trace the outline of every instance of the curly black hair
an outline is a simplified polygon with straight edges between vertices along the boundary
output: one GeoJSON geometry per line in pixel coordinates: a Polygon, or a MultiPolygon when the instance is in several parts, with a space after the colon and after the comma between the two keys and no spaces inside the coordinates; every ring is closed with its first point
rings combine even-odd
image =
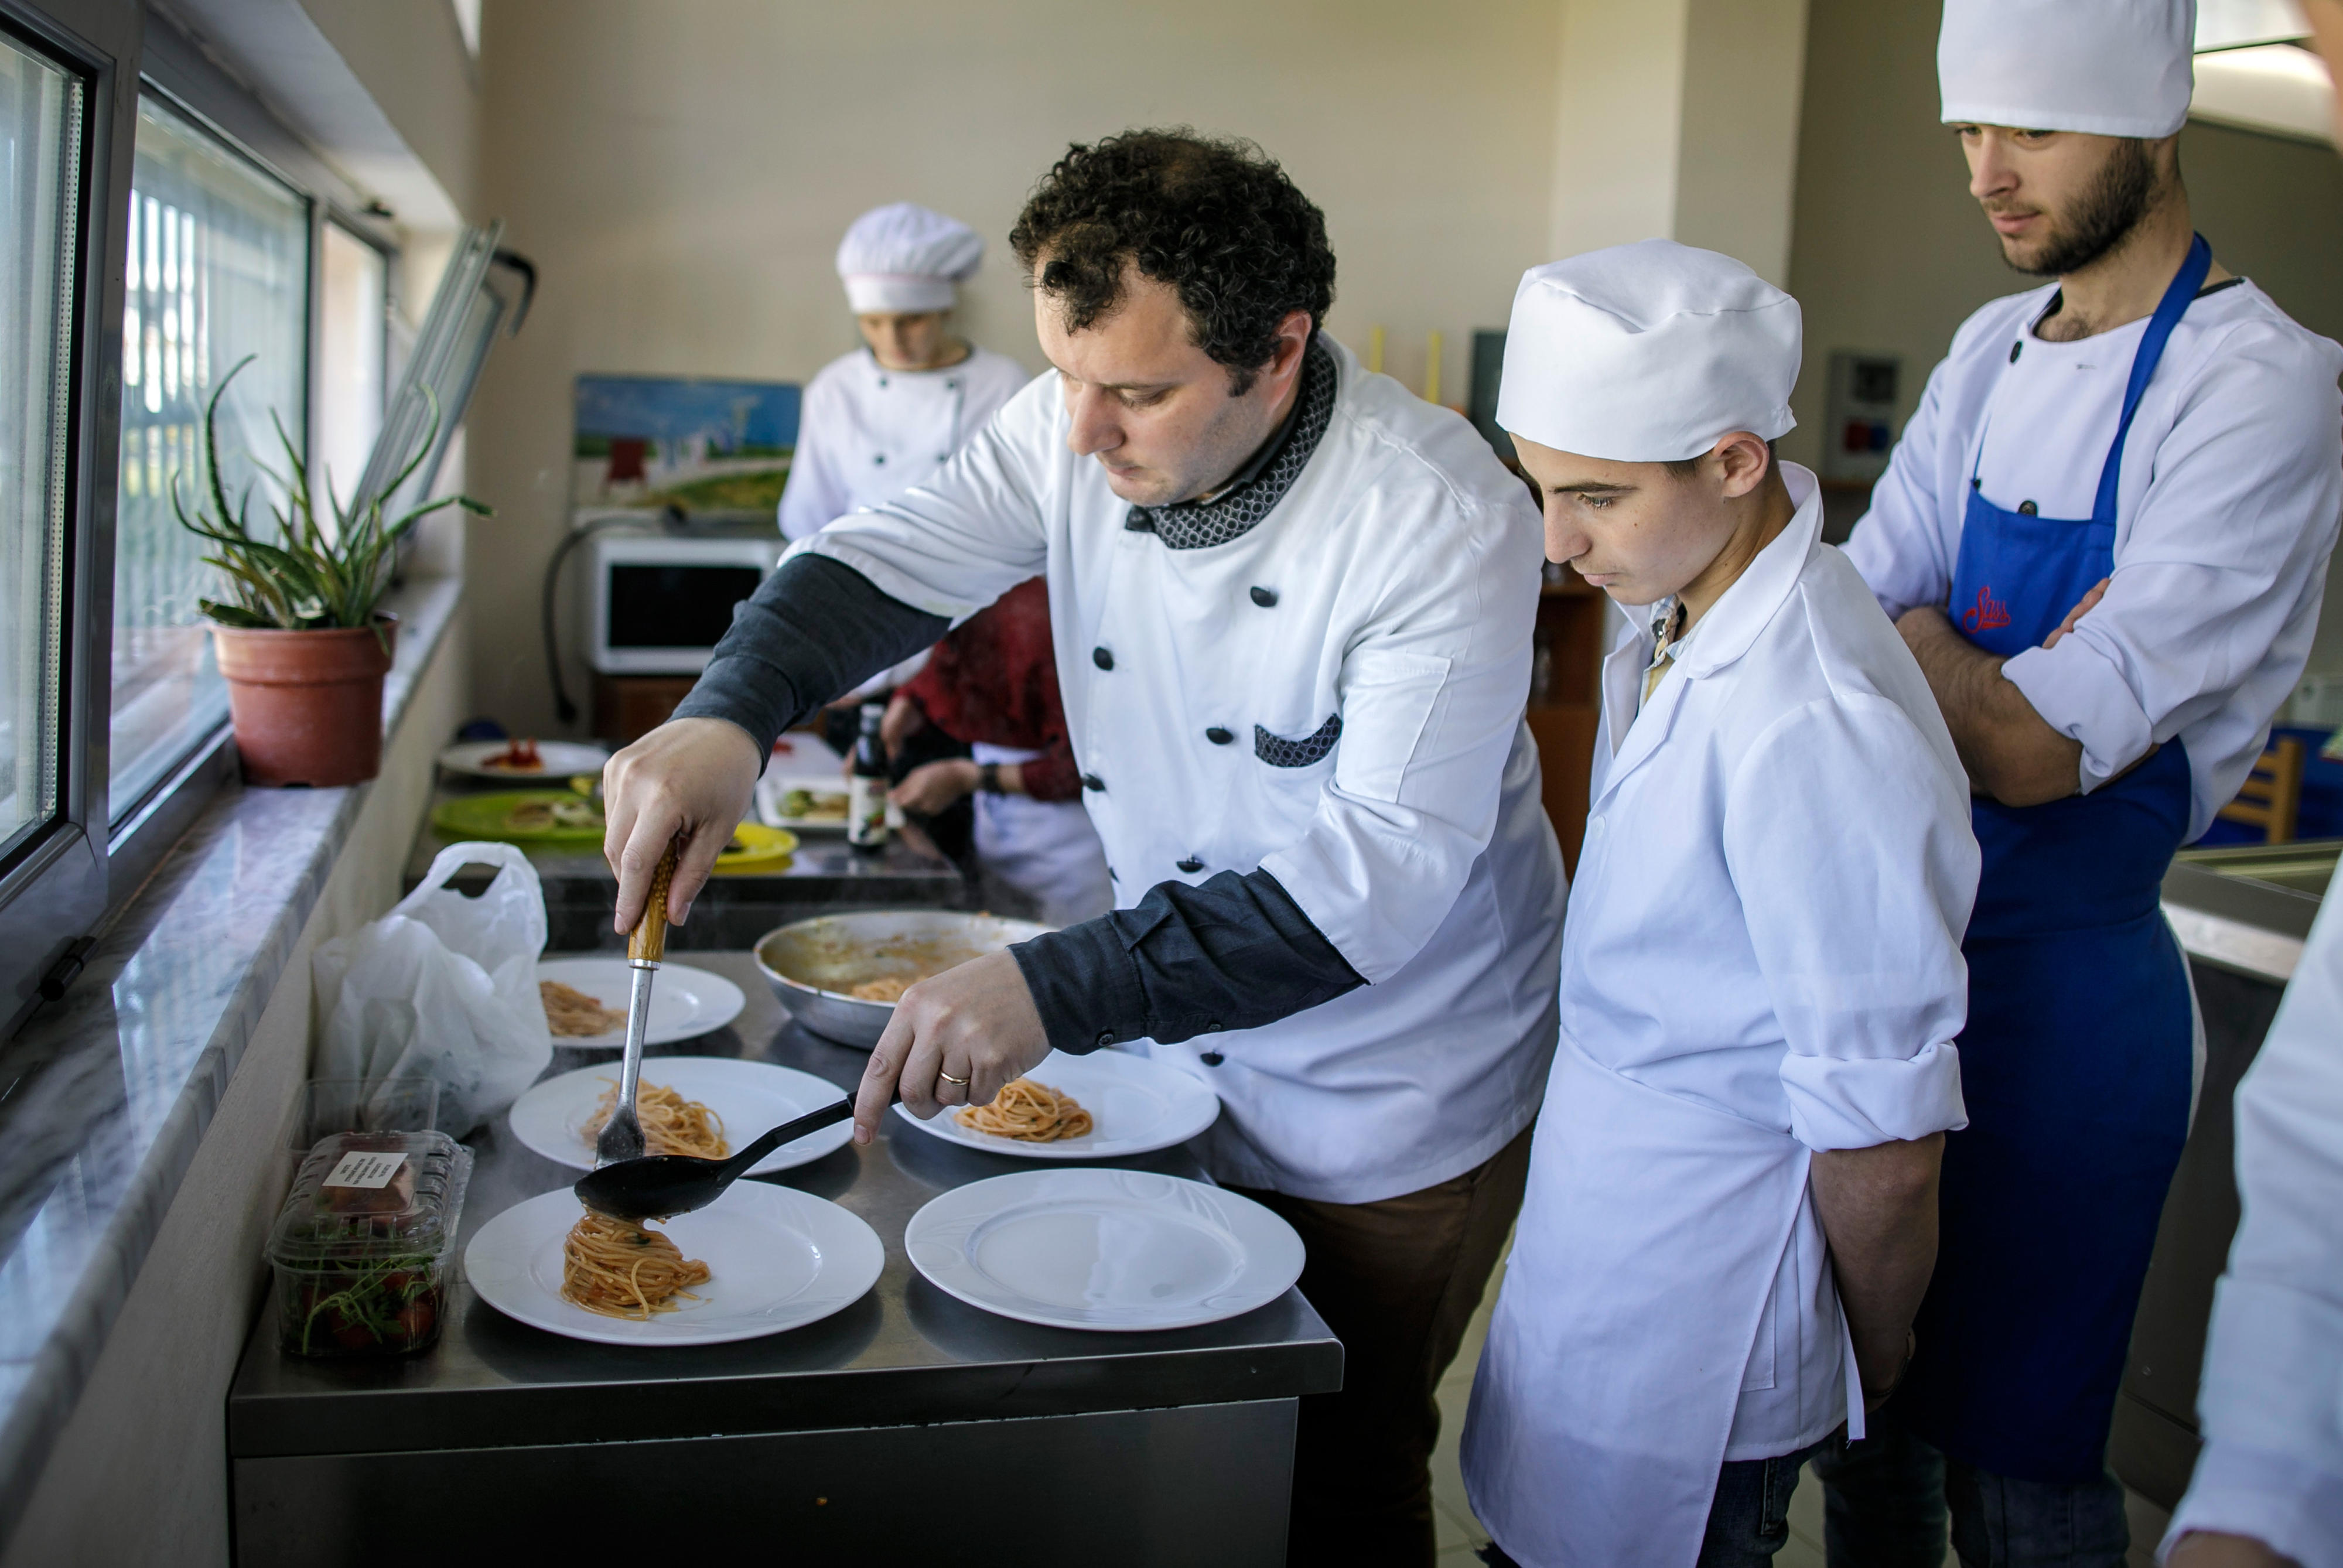
{"type": "Polygon", "coordinates": [[[1010,236],[1011,246],[1029,280],[1061,305],[1069,329],[1082,331],[1113,312],[1121,301],[1126,263],[1177,291],[1200,347],[1232,372],[1232,396],[1242,396],[1274,353],[1276,327],[1294,309],[1307,309],[1316,329],[1333,301],[1335,265],[1321,210],[1302,195],[1277,164],[1251,141],[1205,136],[1185,127],[1129,130],[1088,146],[1075,144],[1036,186],[1010,236]]]}

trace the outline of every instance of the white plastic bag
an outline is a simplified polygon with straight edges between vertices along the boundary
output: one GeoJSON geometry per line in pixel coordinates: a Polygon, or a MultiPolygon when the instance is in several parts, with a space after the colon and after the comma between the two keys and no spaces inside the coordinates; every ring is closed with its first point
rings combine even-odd
{"type": "Polygon", "coordinates": [[[313,956],[313,979],[323,1028],[316,1075],[375,1081],[397,1076],[427,1076],[439,1082],[438,1129],[459,1138],[507,1108],[548,1065],[553,1049],[535,972],[548,931],[539,878],[519,849],[505,843],[470,842],[452,845],[437,855],[423,882],[382,919],[319,948],[313,956]],[[447,883],[467,864],[494,865],[498,871],[477,900],[447,888],[447,883]]]}

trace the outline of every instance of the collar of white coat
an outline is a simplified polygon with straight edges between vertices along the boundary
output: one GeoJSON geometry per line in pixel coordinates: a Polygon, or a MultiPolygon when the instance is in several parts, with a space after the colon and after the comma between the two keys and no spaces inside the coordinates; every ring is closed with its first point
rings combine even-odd
{"type": "Polygon", "coordinates": [[[1729,665],[1745,654],[1791,595],[1819,538],[1824,516],[1817,477],[1798,464],[1781,462],[1779,470],[1797,510],[1780,534],[1764,548],[1679,644],[1674,659],[1677,674],[1700,678],[1729,665]]]}

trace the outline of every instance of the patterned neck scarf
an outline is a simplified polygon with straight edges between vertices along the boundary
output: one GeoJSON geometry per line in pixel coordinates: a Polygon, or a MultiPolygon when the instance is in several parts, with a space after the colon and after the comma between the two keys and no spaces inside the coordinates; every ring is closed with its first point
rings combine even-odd
{"type": "Polygon", "coordinates": [[[1177,550],[1209,548],[1229,542],[1250,531],[1277,505],[1302,471],[1328,427],[1335,397],[1337,376],[1333,358],[1314,336],[1305,355],[1301,394],[1285,425],[1214,498],[1153,508],[1132,507],[1125,522],[1127,531],[1153,531],[1167,548],[1177,550]]]}

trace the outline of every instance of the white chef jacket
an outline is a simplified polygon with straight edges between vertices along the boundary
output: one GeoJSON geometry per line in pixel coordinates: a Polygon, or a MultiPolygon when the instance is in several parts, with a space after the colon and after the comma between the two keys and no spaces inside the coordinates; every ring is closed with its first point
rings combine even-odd
{"type": "MultiPolygon", "coordinates": [[[[2312,644],[2343,501],[2343,347],[2297,325],[2248,280],[2198,296],[2177,323],[2134,418],[2121,468],[2112,579],[2104,600],[2056,648],[2025,650],[2002,668],[2054,730],[2082,742],[2079,785],[2087,792],[2127,769],[2153,744],[2180,739],[2192,769],[2191,840],[2235,794],[2265,744],[2270,719],[2299,678],[2312,644]]],[[[2013,510],[2031,499],[2044,517],[2088,518],[2146,319],[2073,343],[2052,343],[2033,334],[2055,285],[1989,303],[1965,322],[1930,381],[1845,550],[1889,614],[1947,601],[1972,472],[1993,504],[2013,510]]]]}
{"type": "Polygon", "coordinates": [[[2205,1446],[2163,1548],[2190,1530],[2251,1535],[2306,1566],[2343,1563],[2343,1229],[2337,1221],[2343,1209],[2343,877],[2331,883],[2275,1020],[2236,1098],[2237,1166],[2243,1216],[2214,1307],[2198,1406],[2205,1446]]]}
{"type": "Polygon", "coordinates": [[[1966,970],[1959,948],[1980,869],[1966,777],[1919,668],[1841,552],[1820,542],[1819,488],[1809,471],[1783,463],[1796,517],[1693,628],[1639,714],[1636,702],[1655,642],[1647,626],[1628,625],[1605,660],[1590,814],[1566,924],[1560,985],[1561,1036],[1516,1235],[1463,1435],[1464,1473],[1475,1512],[1507,1553],[1531,1568],[1684,1568],[1695,1559],[1720,1463],[1792,1452],[1826,1435],[1847,1413],[1845,1324],[1807,1186],[1808,1152],[1921,1138],[1965,1124],[1955,1040],[1966,1021],[1966,970]]]}
{"type": "Polygon", "coordinates": [[[975,347],[966,360],[939,370],[909,372],[884,369],[867,348],[850,353],[827,365],[804,388],[796,450],[777,515],[784,537],[800,539],[852,510],[880,504],[933,476],[951,452],[983,426],[1031,378],[1015,359],[975,347]]]}
{"type": "Polygon", "coordinates": [[[1217,1179],[1331,1202],[1363,1202],[1413,1191],[1463,1172],[1496,1153],[1534,1118],[1552,1049],[1564,877],[1523,713],[1543,551],[1541,521],[1525,491],[1466,421],[1419,398],[1327,339],[1339,388],[1327,428],[1300,475],[1264,520],[1225,544],[1174,551],[1152,532],[1132,530],[1098,462],[1070,452],[1064,394],[1053,372],[1025,389],[929,484],[795,546],[841,561],[898,600],[957,620],[1031,576],[1047,575],[1061,689],[1089,809],[1125,908],[1159,882],[1265,868],[1369,985],[1268,1026],[1132,1047],[1213,1087],[1224,1109],[1206,1141],[1217,1179]],[[1314,736],[1337,713],[1342,725],[1332,751],[1304,766],[1273,767],[1257,753],[1255,729],[1290,739],[1314,736]]]}

